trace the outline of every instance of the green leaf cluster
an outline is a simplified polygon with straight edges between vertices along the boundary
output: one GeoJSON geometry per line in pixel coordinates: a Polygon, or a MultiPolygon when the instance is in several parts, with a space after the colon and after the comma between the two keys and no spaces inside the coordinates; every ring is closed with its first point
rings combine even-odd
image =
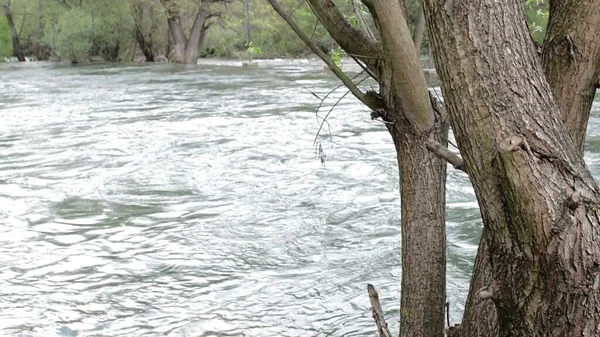
{"type": "Polygon", "coordinates": [[[5,59],[3,58],[12,56],[13,51],[12,46],[12,40],[10,30],[5,18],[0,16],[0,63],[5,59]]]}

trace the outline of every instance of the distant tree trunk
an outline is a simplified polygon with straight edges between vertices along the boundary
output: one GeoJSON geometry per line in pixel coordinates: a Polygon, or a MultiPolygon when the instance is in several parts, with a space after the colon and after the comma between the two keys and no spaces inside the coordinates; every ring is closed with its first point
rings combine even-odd
{"type": "Polygon", "coordinates": [[[413,35],[413,41],[417,52],[420,57],[421,48],[426,26],[425,18],[423,10],[423,6],[424,5],[420,4],[419,13],[419,15],[415,25],[415,27],[413,35]]]}
{"type": "Polygon", "coordinates": [[[205,12],[205,8],[201,5],[196,16],[191,30],[189,40],[185,35],[181,21],[181,12],[179,7],[174,0],[160,0],[167,11],[167,17],[170,35],[172,36],[174,44],[172,58],[175,63],[196,64],[198,59],[198,50],[205,36],[205,32],[209,26],[206,21],[209,16],[205,12]]]}
{"type": "Polygon", "coordinates": [[[184,63],[189,64],[196,64],[198,60],[198,56],[199,48],[205,37],[208,26],[206,25],[207,15],[199,11],[197,14],[187,43],[185,49],[184,63]]]}
{"type": "Polygon", "coordinates": [[[152,46],[152,42],[150,39],[146,40],[143,34],[143,33],[139,27],[136,27],[136,31],[135,33],[137,45],[139,45],[140,49],[144,55],[146,59],[146,62],[154,62],[155,55],[154,54],[152,46]]]}
{"type": "Polygon", "coordinates": [[[35,47],[35,51],[36,59],[40,60],[44,59],[43,48],[43,44],[42,39],[44,35],[44,13],[43,0],[38,0],[38,10],[39,14],[38,21],[39,19],[38,26],[38,36],[35,47]]]}
{"type": "Polygon", "coordinates": [[[600,235],[600,191],[571,139],[531,41],[521,0],[457,2],[426,0],[426,15],[435,52],[435,59],[453,128],[479,202],[485,228],[485,241],[488,246],[492,277],[484,291],[478,292],[479,300],[493,301],[497,310],[500,336],[542,336],[547,337],[570,336],[600,336],[600,247],[597,242],[600,235]]]}
{"type": "Polygon", "coordinates": [[[134,3],[131,8],[135,26],[135,35],[136,41],[145,57],[147,62],[154,62],[155,57],[154,48],[153,34],[155,30],[156,26],[156,21],[154,18],[153,7],[145,4],[134,3]],[[144,18],[147,13],[151,22],[152,22],[150,31],[147,39],[144,34],[143,29],[144,18]]]}
{"type": "Polygon", "coordinates": [[[19,39],[19,35],[15,26],[12,14],[9,4],[3,4],[2,7],[8,23],[11,32],[13,49],[13,53],[16,58],[21,62],[25,62],[26,60],[24,55],[22,49],[19,39]]]}

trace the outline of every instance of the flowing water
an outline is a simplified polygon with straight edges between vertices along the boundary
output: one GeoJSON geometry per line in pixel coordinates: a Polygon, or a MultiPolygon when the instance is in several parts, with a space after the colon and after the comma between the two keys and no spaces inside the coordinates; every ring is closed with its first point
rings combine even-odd
{"type": "MultiPolygon", "coordinates": [[[[317,61],[265,61],[260,68],[247,68],[234,61],[205,62],[198,67],[163,65],[107,65],[72,67],[48,64],[0,65],[0,336],[371,336],[375,336],[365,285],[372,282],[378,289],[392,329],[398,330],[400,250],[398,177],[393,145],[382,123],[370,120],[368,111],[348,95],[333,110],[318,140],[327,156],[324,167],[316,156],[314,141],[321,120],[314,113],[320,101],[303,86],[322,97],[339,84],[317,61]]],[[[466,176],[449,168],[448,193],[448,295],[453,323],[460,319],[481,226],[475,197],[466,176]]],[[[586,159],[597,176],[600,172],[600,120],[596,105],[591,120],[586,159]]],[[[345,92],[339,89],[326,100],[319,114],[323,117],[345,92]]]]}

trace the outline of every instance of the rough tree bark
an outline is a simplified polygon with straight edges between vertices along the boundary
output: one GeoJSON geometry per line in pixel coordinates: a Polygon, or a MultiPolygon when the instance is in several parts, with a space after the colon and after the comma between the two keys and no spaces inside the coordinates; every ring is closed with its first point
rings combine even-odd
{"type": "Polygon", "coordinates": [[[599,83],[600,57],[600,2],[592,0],[555,0],[550,2],[550,13],[548,31],[543,49],[542,56],[546,77],[551,86],[554,96],[563,115],[563,119],[577,149],[583,154],[584,144],[590,109],[599,83]]]}
{"type": "Polygon", "coordinates": [[[3,10],[7,20],[11,33],[13,49],[13,55],[17,58],[19,62],[25,62],[26,60],[24,55],[22,49],[20,42],[18,33],[15,25],[10,7],[10,2],[2,5],[3,10]]]}
{"type": "MultiPolygon", "coordinates": [[[[598,81],[598,73],[600,69],[600,34],[589,35],[598,31],[600,24],[600,3],[591,1],[554,0],[552,5],[547,32],[547,38],[543,47],[542,61],[546,76],[555,99],[562,113],[563,119],[579,153],[583,154],[587,123],[591,106],[598,81]],[[572,43],[573,49],[578,51],[575,59],[566,49],[572,43]],[[563,43],[562,47],[557,47],[557,41],[563,43]]],[[[495,307],[491,301],[481,301],[476,293],[491,280],[491,268],[486,243],[482,238],[476,260],[470,289],[461,326],[452,330],[452,336],[492,337],[497,336],[498,331],[495,307]]]]}
{"type": "Polygon", "coordinates": [[[203,3],[199,8],[194,20],[188,39],[184,32],[181,20],[181,11],[179,5],[173,0],[160,0],[166,10],[169,30],[174,42],[172,58],[175,63],[196,64],[198,59],[198,51],[203,40],[210,25],[207,20],[213,15],[207,13],[207,6],[210,2],[203,3]]]}
{"type": "Polygon", "coordinates": [[[570,137],[529,36],[521,2],[517,0],[498,1],[486,0],[459,2],[447,2],[440,0],[426,0],[426,14],[435,52],[435,59],[453,128],[479,201],[485,228],[485,241],[488,246],[491,269],[491,280],[488,291],[479,292],[480,300],[491,299],[498,311],[499,336],[596,336],[600,334],[600,247],[597,243],[600,236],[600,216],[597,206],[600,201],[600,192],[570,137]]]}
{"type": "Polygon", "coordinates": [[[448,124],[444,114],[438,111],[434,112],[430,104],[427,87],[401,6],[398,1],[389,0],[379,3],[363,1],[373,16],[376,25],[383,34],[383,41],[379,42],[347,21],[331,0],[308,0],[317,18],[341,47],[363,65],[368,72],[378,81],[380,88],[378,93],[372,92],[362,93],[340,71],[299,29],[284,12],[276,0],[268,1],[296,32],[360,100],[373,110],[372,117],[384,119],[396,147],[401,185],[402,270],[401,309],[401,336],[443,336],[445,291],[445,194],[446,162],[429,151],[427,145],[433,140],[445,148],[447,141],[448,124]]]}

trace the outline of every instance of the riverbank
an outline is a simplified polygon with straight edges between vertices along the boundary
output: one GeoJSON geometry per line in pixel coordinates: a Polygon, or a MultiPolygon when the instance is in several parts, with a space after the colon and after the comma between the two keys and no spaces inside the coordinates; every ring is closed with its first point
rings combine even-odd
{"type": "MultiPolygon", "coordinates": [[[[294,67],[301,65],[318,65],[324,70],[328,70],[327,66],[316,57],[297,58],[290,57],[280,58],[258,58],[251,61],[239,58],[199,58],[197,63],[198,65],[231,67],[247,67],[252,68],[261,67],[270,68],[284,66],[287,64],[294,67]]],[[[8,62],[4,62],[13,65],[19,64],[25,66],[33,64],[54,64],[80,66],[84,65],[105,64],[140,65],[157,64],[166,64],[170,62],[165,58],[160,62],[131,61],[129,62],[109,62],[99,58],[95,58],[88,61],[83,61],[76,64],[66,61],[55,60],[41,61],[30,60],[22,63],[17,62],[15,57],[8,62]]],[[[422,62],[424,72],[428,82],[431,86],[435,86],[439,85],[439,79],[435,68],[430,68],[430,63],[425,58],[422,62]]],[[[362,67],[351,58],[346,57],[341,60],[340,65],[341,69],[346,72],[357,74],[363,71],[362,67]]]]}

